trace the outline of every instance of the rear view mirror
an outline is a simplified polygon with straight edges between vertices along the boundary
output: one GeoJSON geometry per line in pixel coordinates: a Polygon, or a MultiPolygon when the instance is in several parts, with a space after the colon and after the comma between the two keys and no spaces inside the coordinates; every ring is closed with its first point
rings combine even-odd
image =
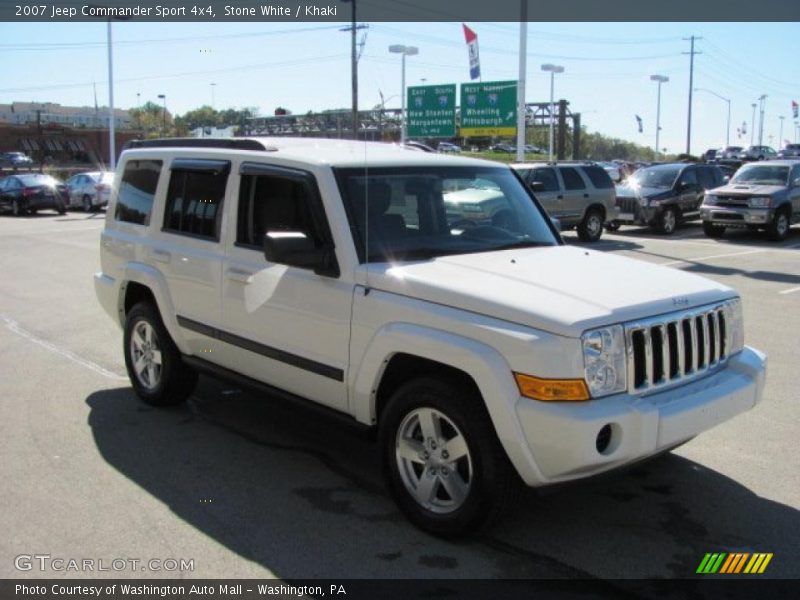
{"type": "Polygon", "coordinates": [[[301,231],[268,231],[264,237],[264,254],[267,261],[301,268],[312,269],[316,274],[334,277],[339,276],[339,269],[332,250],[328,248],[317,248],[314,240],[301,231]]]}

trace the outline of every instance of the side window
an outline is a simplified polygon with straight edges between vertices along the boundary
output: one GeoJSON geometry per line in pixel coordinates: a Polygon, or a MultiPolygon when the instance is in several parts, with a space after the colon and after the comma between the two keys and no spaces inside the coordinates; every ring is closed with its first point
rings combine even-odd
{"type": "Polygon", "coordinates": [[[543,191],[550,192],[556,192],[560,190],[559,183],[554,169],[550,168],[538,168],[533,170],[530,180],[530,184],[537,183],[541,183],[545,186],[543,191]]]}
{"type": "Polygon", "coordinates": [[[128,222],[143,225],[149,225],[152,206],[155,193],[163,162],[159,160],[130,160],[126,164],[120,185],[115,212],[115,218],[120,221],[128,222]]]}
{"type": "Polygon", "coordinates": [[[585,189],[585,183],[575,168],[569,167],[560,167],[560,171],[565,184],[565,190],[580,190],[585,189]]]}
{"type": "Polygon", "coordinates": [[[215,240],[220,239],[218,226],[230,165],[229,161],[201,160],[176,160],[172,162],[170,182],[168,187],[164,217],[164,230],[175,233],[190,235],[215,240]]]}
{"type": "Polygon", "coordinates": [[[697,167],[697,174],[701,187],[707,190],[716,187],[716,180],[714,176],[714,170],[710,168],[706,167],[697,167]]]}
{"type": "Polygon", "coordinates": [[[796,164],[792,169],[790,174],[789,181],[789,185],[793,185],[800,177],[800,164],[796,164]]]}
{"type": "Polygon", "coordinates": [[[261,250],[265,234],[269,231],[287,231],[303,233],[320,244],[320,237],[312,215],[311,204],[313,191],[308,181],[301,177],[287,177],[275,174],[245,174],[241,178],[237,223],[237,244],[261,250]]]}
{"type": "Polygon", "coordinates": [[[683,185],[697,185],[698,181],[696,169],[692,168],[688,168],[680,175],[679,183],[683,185]]]}
{"type": "Polygon", "coordinates": [[[602,167],[596,166],[586,166],[581,168],[589,179],[595,188],[600,189],[613,189],[615,186],[608,173],[602,167]]]}

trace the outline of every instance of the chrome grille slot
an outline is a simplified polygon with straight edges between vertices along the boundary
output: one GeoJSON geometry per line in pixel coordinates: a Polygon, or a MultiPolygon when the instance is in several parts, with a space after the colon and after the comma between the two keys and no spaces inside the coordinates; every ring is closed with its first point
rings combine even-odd
{"type": "Polygon", "coordinates": [[[727,329],[726,304],[691,310],[626,324],[626,352],[628,364],[628,388],[630,393],[639,394],[683,383],[706,373],[711,369],[722,365],[727,358],[728,341],[730,333],[727,329]]]}

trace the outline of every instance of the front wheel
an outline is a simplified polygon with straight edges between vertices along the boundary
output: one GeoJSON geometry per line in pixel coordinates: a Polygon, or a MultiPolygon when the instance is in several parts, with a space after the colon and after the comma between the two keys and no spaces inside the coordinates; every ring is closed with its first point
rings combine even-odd
{"type": "Polygon", "coordinates": [[[675,231],[677,227],[677,213],[675,209],[670,207],[667,207],[659,214],[656,220],[656,228],[661,234],[668,235],[672,235],[675,231]]]}
{"type": "Polygon", "coordinates": [[[592,209],[588,211],[583,220],[577,227],[577,232],[580,240],[587,242],[595,242],[599,240],[602,234],[603,228],[603,215],[598,209],[592,209]]]}
{"type": "Polygon", "coordinates": [[[127,314],[124,335],[124,349],[126,368],[135,392],[146,403],[157,406],[175,405],[185,401],[195,388],[198,376],[196,372],[184,363],[178,350],[168,333],[156,308],[150,303],[142,302],[135,305],[127,314]]]}
{"type": "Polygon", "coordinates": [[[26,210],[18,199],[14,199],[12,202],[12,214],[15,216],[22,216],[26,214],[26,210]]]}
{"type": "Polygon", "coordinates": [[[790,226],[789,211],[781,210],[775,214],[772,221],[767,228],[767,233],[770,240],[777,241],[784,241],[788,236],[790,226]]]}
{"type": "Polygon", "coordinates": [[[510,509],[520,487],[520,481],[500,444],[482,400],[470,387],[459,382],[420,377],[408,383],[394,393],[385,410],[380,422],[380,442],[385,470],[390,490],[400,509],[415,525],[432,534],[452,538],[475,532],[487,526],[510,509]]]}
{"type": "Polygon", "coordinates": [[[722,238],[726,230],[725,226],[717,225],[707,221],[703,221],[703,229],[704,233],[707,237],[714,238],[722,238]]]}

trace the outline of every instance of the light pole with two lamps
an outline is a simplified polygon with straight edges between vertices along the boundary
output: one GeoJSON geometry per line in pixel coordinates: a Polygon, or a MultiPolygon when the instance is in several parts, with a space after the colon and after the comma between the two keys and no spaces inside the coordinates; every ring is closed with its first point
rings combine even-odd
{"type": "Polygon", "coordinates": [[[550,73],[550,104],[549,143],[549,161],[553,163],[554,137],[554,78],[555,74],[564,72],[564,67],[559,65],[549,64],[550,63],[541,65],[541,70],[550,73]]]}
{"type": "Polygon", "coordinates": [[[401,68],[401,144],[404,144],[406,139],[406,127],[407,123],[406,114],[406,90],[405,77],[406,71],[405,67],[406,61],[406,56],[411,56],[419,54],[418,48],[414,46],[408,46],[398,44],[389,46],[390,53],[398,53],[402,55],[401,68]]]}

